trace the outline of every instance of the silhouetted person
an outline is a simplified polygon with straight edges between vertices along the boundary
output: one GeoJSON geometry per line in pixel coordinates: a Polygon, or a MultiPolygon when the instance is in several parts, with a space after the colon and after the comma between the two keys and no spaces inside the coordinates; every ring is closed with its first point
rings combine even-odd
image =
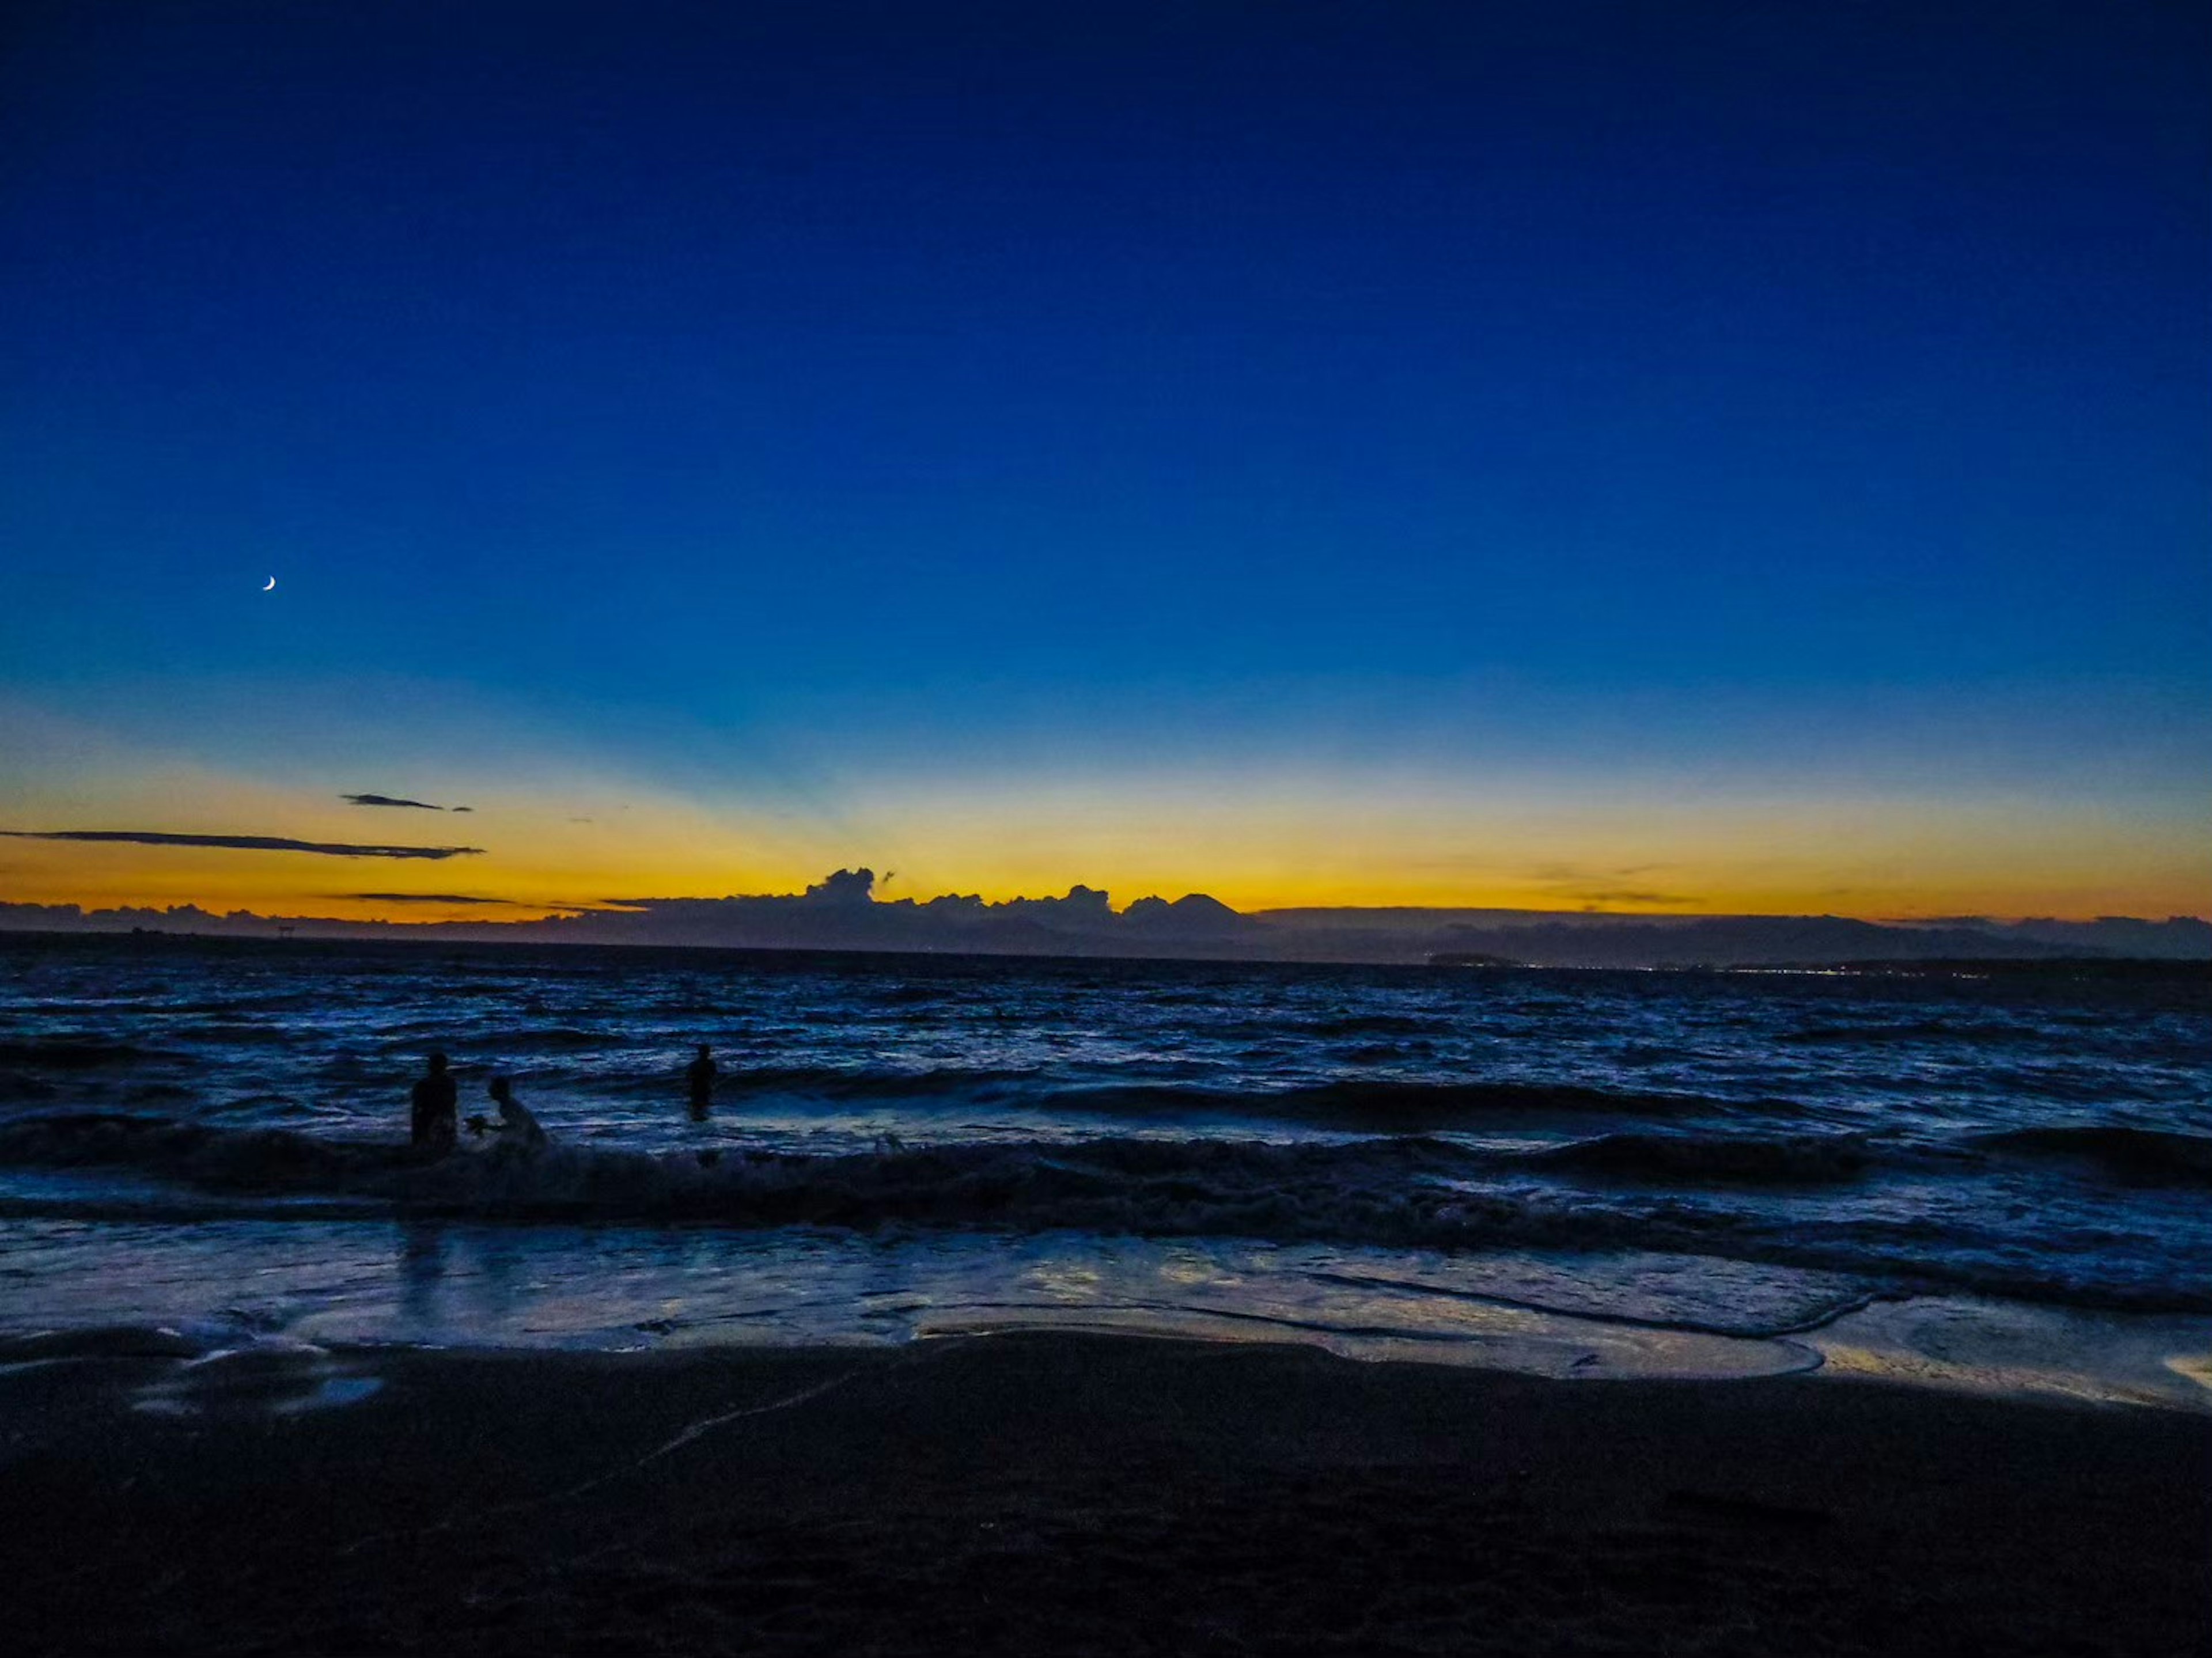
{"type": "Polygon", "coordinates": [[[495,1133],[501,1136],[501,1145],[512,1145],[526,1151],[533,1151],[547,1145],[550,1137],[532,1114],[513,1096],[511,1078],[501,1075],[492,1079],[487,1090],[500,1109],[500,1121],[492,1125],[482,1114],[471,1116],[468,1126],[473,1133],[495,1133]]]}
{"type": "Polygon", "coordinates": [[[416,1147],[428,1149],[440,1155],[451,1151],[457,1142],[458,1123],[457,1086],[447,1069],[447,1056],[441,1051],[428,1055],[427,1074],[414,1084],[411,1093],[411,1141],[416,1147]]]}
{"type": "Polygon", "coordinates": [[[696,1057],[686,1069],[690,1109],[694,1117],[704,1117],[709,1109],[717,1069],[708,1046],[702,1043],[698,1046],[696,1057]]]}

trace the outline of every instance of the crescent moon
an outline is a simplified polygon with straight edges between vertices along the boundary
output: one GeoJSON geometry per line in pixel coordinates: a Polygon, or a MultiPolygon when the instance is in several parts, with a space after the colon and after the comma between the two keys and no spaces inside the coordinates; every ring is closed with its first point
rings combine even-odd
{"type": "Polygon", "coordinates": [[[276,584],[275,576],[271,575],[268,580],[262,591],[266,592],[273,590],[276,584]]]}

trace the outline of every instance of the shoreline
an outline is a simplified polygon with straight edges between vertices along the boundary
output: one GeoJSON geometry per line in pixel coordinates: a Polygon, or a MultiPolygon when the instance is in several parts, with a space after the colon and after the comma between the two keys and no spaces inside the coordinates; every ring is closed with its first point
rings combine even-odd
{"type": "Polygon", "coordinates": [[[900,1347],[720,1348],[637,1354],[263,1347],[197,1358],[114,1332],[105,1357],[18,1354],[0,1373],[0,1553],[30,1651],[1529,1651],[2121,1652],[2185,1649],[2212,1629],[2212,1417],[2186,1411],[1979,1397],[1847,1376],[1572,1382],[1449,1365],[1346,1360],[1311,1347],[1029,1331],[935,1339],[900,1347]]]}
{"type": "Polygon", "coordinates": [[[1561,1257],[1499,1250],[1442,1260],[1382,1252],[1363,1264],[1326,1245],[1085,1233],[862,1233],[843,1229],[519,1228],[501,1222],[236,1216],[135,1226],[111,1248],[63,1214],[0,1220],[16,1287],[0,1330],[0,1370],[34,1352],[52,1357],[149,1340],[181,1357],[289,1341],[329,1350],[680,1354],[728,1349],[898,1347],[927,1340],[1027,1332],[1311,1346],[1352,1361],[1417,1363],[1577,1381],[1728,1381],[1800,1373],[1875,1379],[1972,1395],[2122,1402],[2212,1416],[2212,1316],[1948,1292],[1873,1291],[1806,1273],[1634,1251],[1561,1257]]]}

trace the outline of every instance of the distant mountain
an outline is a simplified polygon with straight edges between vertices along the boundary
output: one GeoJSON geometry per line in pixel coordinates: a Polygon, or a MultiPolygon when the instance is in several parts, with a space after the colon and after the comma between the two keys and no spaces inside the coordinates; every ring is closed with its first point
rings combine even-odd
{"type": "Polygon", "coordinates": [[[1451,926],[1439,933],[1442,952],[1500,955],[1533,966],[1599,967],[1813,965],[1923,959],[2056,957],[2069,953],[2059,947],[1963,928],[1909,929],[1832,916],[1811,917],[1708,917],[1657,924],[1623,916],[1607,926],[1546,922],[1506,927],[1451,926]]]}
{"type": "Polygon", "coordinates": [[[1161,940],[1212,940],[1251,939],[1265,936],[1267,925],[1243,915],[1206,894],[1189,894],[1171,902],[1155,896],[1140,899],[1131,904],[1121,917],[1124,928],[1133,934],[1161,940]]]}
{"type": "Polygon", "coordinates": [[[2086,923],[2035,918],[2009,924],[1969,919],[1964,924],[1989,934],[2051,945],[2071,955],[2106,954],[2145,959],[2212,959],[2212,924],[2193,917],[2174,916],[2158,922],[2131,917],[2100,917],[2086,923]]]}

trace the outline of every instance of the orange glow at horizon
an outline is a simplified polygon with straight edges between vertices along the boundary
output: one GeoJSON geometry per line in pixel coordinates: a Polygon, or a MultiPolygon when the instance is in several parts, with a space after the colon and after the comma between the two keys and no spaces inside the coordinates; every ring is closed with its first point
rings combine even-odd
{"type": "Polygon", "coordinates": [[[836,867],[872,867],[879,900],[975,893],[988,901],[1059,895],[1078,882],[1109,892],[1117,908],[1145,896],[1205,892],[1243,912],[1297,908],[1389,907],[1655,914],[1848,914],[1874,919],[1967,914],[2062,917],[2205,914],[2212,883],[2202,851],[2155,833],[2016,835],[2009,844],[1929,823],[1865,823],[1810,843],[1776,825],[1743,825],[1723,836],[1708,825],[1647,823],[1642,832],[1589,823],[1541,837],[1474,823],[1462,836],[1431,822],[1376,822],[1362,841],[1314,823],[1186,821],[1165,833],[1117,839],[1108,826],[995,821],[989,826],[933,823],[913,812],[902,833],[871,847],[866,833],[838,837],[838,844],[760,847],[745,831],[595,834],[592,825],[506,826],[497,852],[429,861],[189,847],[16,840],[0,843],[0,899],[95,908],[196,905],[210,911],[367,921],[526,920],[627,898],[795,894],[836,867]],[[420,894],[495,902],[392,902],[389,894],[420,894]]]}
{"type": "Polygon", "coordinates": [[[287,782],[120,749],[94,750],[94,732],[57,726],[12,779],[0,829],[266,835],[344,845],[484,848],[439,859],[0,838],[0,900],[101,908],[194,904],[211,911],[360,920],[526,920],[620,899],[797,893],[836,868],[872,868],[879,898],[1054,896],[1079,883],[1109,892],[1115,904],[1202,891],[1239,910],[1363,906],[1671,914],[1829,914],[1885,918],[2212,914],[2212,848],[2203,799],[2176,793],[2126,811],[2074,795],[1890,793],[1792,780],[1729,788],[1658,774],[1600,779],[1531,771],[1453,778],[1412,767],[1328,769],[1186,764],[1125,774],[912,776],[824,765],[806,794],[695,782],[682,789],[573,756],[556,762],[516,740],[429,764],[301,780],[304,767],[287,765],[287,782]],[[404,780],[404,798],[469,804],[467,812],[348,805],[339,788],[404,780]],[[443,895],[497,903],[393,902],[388,894],[443,895]]]}

